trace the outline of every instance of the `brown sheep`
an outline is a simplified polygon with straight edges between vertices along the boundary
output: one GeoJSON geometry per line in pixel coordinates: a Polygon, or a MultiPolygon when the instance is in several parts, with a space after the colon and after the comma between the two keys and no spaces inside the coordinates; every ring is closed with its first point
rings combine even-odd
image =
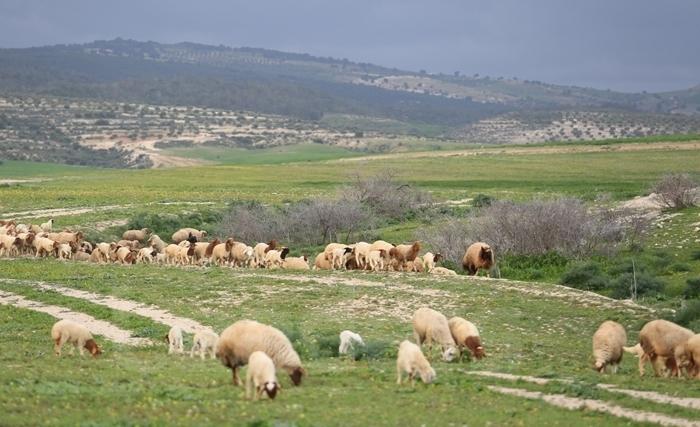
{"type": "Polygon", "coordinates": [[[314,269],[327,270],[331,270],[332,268],[331,262],[325,257],[325,252],[320,252],[322,253],[317,254],[314,264],[314,269]]]}
{"type": "Polygon", "coordinates": [[[138,230],[126,230],[121,237],[125,240],[136,240],[142,242],[146,240],[147,236],[151,234],[151,230],[147,228],[145,228],[138,230]]]}
{"type": "Polygon", "coordinates": [[[265,268],[265,254],[270,250],[274,250],[277,248],[278,242],[274,239],[266,243],[259,243],[254,246],[254,263],[256,267],[261,268],[265,268]]]}
{"type": "Polygon", "coordinates": [[[674,353],[679,369],[684,368],[690,376],[694,378],[700,378],[700,334],[696,334],[690,338],[685,342],[678,345],[675,350],[674,353]]]}
{"type": "Polygon", "coordinates": [[[647,360],[651,361],[656,375],[660,375],[661,371],[657,362],[657,358],[665,358],[666,366],[671,372],[672,377],[679,375],[679,370],[675,358],[675,350],[677,346],[684,343],[694,335],[693,331],[682,327],[672,322],[660,319],[646,323],[639,333],[639,342],[644,353],[639,360],[639,369],[640,375],[644,375],[644,365],[647,360]]]}
{"type": "MultiPolygon", "coordinates": [[[[473,276],[477,274],[480,269],[490,270],[495,263],[495,257],[492,249],[488,244],[481,242],[476,242],[468,247],[463,258],[462,263],[463,268],[468,274],[473,276]]],[[[486,274],[490,277],[490,273],[486,274]]]]}
{"type": "Polygon", "coordinates": [[[412,244],[408,245],[406,244],[398,245],[393,248],[389,249],[389,254],[393,259],[397,261],[400,269],[403,269],[407,261],[414,261],[416,258],[421,248],[420,242],[417,241],[412,244]]]}
{"type": "Polygon", "coordinates": [[[217,265],[221,265],[226,263],[230,261],[231,257],[231,252],[234,245],[236,243],[233,238],[228,238],[224,243],[220,243],[215,246],[212,250],[211,257],[210,259],[212,264],[217,265]]]}
{"type": "Polygon", "coordinates": [[[201,241],[207,236],[207,232],[203,230],[198,230],[191,228],[183,228],[175,232],[172,236],[172,241],[177,244],[183,241],[193,238],[197,241],[201,241]]]}

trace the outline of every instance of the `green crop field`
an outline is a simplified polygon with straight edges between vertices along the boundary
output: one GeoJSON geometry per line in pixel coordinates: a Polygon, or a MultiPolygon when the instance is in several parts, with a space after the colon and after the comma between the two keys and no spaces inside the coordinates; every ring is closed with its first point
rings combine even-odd
{"type": "MultiPolygon", "coordinates": [[[[49,259],[0,259],[0,401],[1,425],[401,425],[630,425],[642,413],[669,418],[682,425],[700,424],[700,390],[692,380],[651,377],[639,378],[636,359],[627,353],[617,374],[600,375],[592,370],[591,336],[602,320],[615,319],[626,327],[630,346],[644,322],[659,317],[672,318],[681,304],[686,281],[700,275],[700,233],[693,230],[700,221],[700,207],[669,213],[654,226],[640,256],[648,265],[665,264],[657,269],[669,283],[665,295],[630,303],[548,283],[459,277],[439,278],[425,274],[342,272],[304,272],[148,265],[99,265],[49,259]],[[278,373],[283,389],[275,401],[249,402],[231,382],[230,372],[217,361],[168,354],[162,338],[170,328],[160,319],[135,311],[133,302],[155,307],[214,328],[218,332],[236,320],[250,318],[276,326],[288,335],[309,373],[300,387],[294,387],[286,375],[278,373]],[[421,306],[431,306],[448,316],[459,315],[478,324],[488,357],[482,360],[440,361],[436,351],[431,357],[438,378],[434,384],[396,385],[395,357],[400,340],[412,339],[411,314],[421,306]],[[50,328],[57,319],[36,309],[50,305],[92,316],[153,343],[138,347],[96,336],[105,353],[98,359],[53,355],[50,328]],[[504,394],[498,387],[597,401],[618,407],[617,416],[588,409],[563,409],[541,400],[504,394]],[[337,356],[338,333],[346,328],[362,334],[367,344],[359,360],[337,356]],[[548,378],[548,384],[476,376],[473,370],[548,378]],[[114,297],[110,304],[76,291],[114,297]],[[33,302],[32,309],[10,302],[20,297],[33,302]],[[641,397],[629,396],[632,391],[655,392],[641,397]],[[599,383],[615,385],[617,391],[598,387],[599,383]]],[[[393,170],[399,180],[431,193],[436,201],[465,200],[483,194],[497,199],[522,201],[534,198],[579,197],[588,203],[614,204],[645,193],[666,172],[686,172],[700,177],[700,152],[692,145],[698,140],[658,139],[679,144],[668,150],[644,139],[644,149],[621,149],[615,141],[596,151],[586,151],[587,145],[518,147],[491,147],[444,154],[439,150],[402,157],[396,155],[359,157],[355,153],[313,145],[245,152],[213,149],[174,149],[170,150],[223,164],[171,169],[121,170],[9,161],[0,163],[0,216],[39,224],[53,216],[57,229],[75,228],[105,239],[116,239],[129,221],[142,214],[169,214],[180,219],[199,215],[209,222],[230,202],[246,200],[277,204],[336,194],[357,175],[393,170]]],[[[394,242],[412,239],[416,230],[430,224],[430,219],[414,217],[380,226],[378,236],[394,242]]],[[[545,273],[543,279],[556,282],[556,274],[545,273]]],[[[193,336],[185,337],[187,351],[193,336]]]]}

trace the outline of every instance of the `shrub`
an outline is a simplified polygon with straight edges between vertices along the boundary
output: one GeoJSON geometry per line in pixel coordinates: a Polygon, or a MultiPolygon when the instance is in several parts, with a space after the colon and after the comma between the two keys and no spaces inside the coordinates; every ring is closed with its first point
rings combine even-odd
{"type": "Polygon", "coordinates": [[[436,252],[440,252],[444,258],[443,265],[447,267],[446,262],[461,266],[461,261],[468,246],[475,241],[471,236],[471,229],[466,221],[450,218],[434,227],[427,229],[420,229],[416,234],[417,239],[428,243],[431,248],[436,252]]]}
{"type": "Polygon", "coordinates": [[[691,259],[696,261],[700,260],[700,250],[694,250],[691,254],[691,259]]]}
{"type": "Polygon", "coordinates": [[[494,199],[490,196],[481,193],[476,195],[472,201],[472,205],[475,207],[480,208],[490,206],[494,201],[494,199]]]}
{"type": "Polygon", "coordinates": [[[699,185],[690,175],[683,173],[673,173],[664,175],[652,188],[652,191],[658,195],[663,203],[668,207],[678,209],[693,206],[697,203],[697,197],[695,188],[699,185]]]}
{"type": "Polygon", "coordinates": [[[674,263],[669,266],[669,270],[673,272],[687,272],[692,270],[692,268],[689,264],[685,263],[678,262],[674,263]]]}
{"type": "Polygon", "coordinates": [[[675,323],[693,330],[697,330],[700,325],[700,299],[694,299],[686,302],[682,308],[677,312],[673,320],[675,323]]]}
{"type": "Polygon", "coordinates": [[[634,293],[634,283],[636,279],[636,297],[647,296],[657,296],[662,292],[665,286],[664,282],[657,278],[645,272],[638,271],[636,274],[629,272],[624,273],[618,276],[610,285],[611,291],[610,297],[618,299],[624,299],[631,298],[634,293]]]}
{"type": "Polygon", "coordinates": [[[607,276],[602,271],[599,265],[593,262],[582,263],[576,264],[566,271],[560,280],[560,284],[579,289],[593,291],[599,291],[605,289],[609,286],[610,282],[607,276]]]}
{"type": "Polygon", "coordinates": [[[372,360],[386,358],[396,358],[396,350],[394,350],[392,344],[386,341],[366,341],[364,346],[360,345],[353,345],[350,355],[354,360],[359,360],[363,359],[372,360]]]}
{"type": "Polygon", "coordinates": [[[700,277],[695,278],[687,279],[686,283],[686,287],[683,294],[685,299],[695,299],[700,297],[700,277]]]}
{"type": "MultiPolygon", "coordinates": [[[[500,258],[498,262],[500,268],[500,272],[506,277],[518,280],[538,280],[549,279],[554,280],[561,275],[562,271],[570,261],[568,259],[554,252],[550,252],[542,255],[506,255],[500,258]]],[[[494,277],[494,271],[491,276],[494,277]]]]}

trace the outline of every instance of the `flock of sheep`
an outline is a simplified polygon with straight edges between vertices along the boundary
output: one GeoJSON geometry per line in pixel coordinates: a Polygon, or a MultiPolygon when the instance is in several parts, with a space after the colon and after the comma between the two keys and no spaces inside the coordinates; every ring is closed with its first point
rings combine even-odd
{"type": "MultiPolygon", "coordinates": [[[[118,242],[91,243],[85,240],[82,232],[65,230],[60,232],[53,232],[53,219],[39,225],[0,220],[0,256],[33,255],[37,257],[52,256],[64,260],[70,259],[100,263],[114,262],[123,264],[142,263],[158,263],[174,265],[210,265],[257,268],[303,270],[313,269],[332,270],[338,269],[353,270],[423,272],[439,275],[457,275],[455,271],[437,265],[442,257],[440,253],[428,252],[420,256],[421,242],[395,245],[381,240],[372,243],[362,242],[352,244],[330,243],[315,258],[311,267],[307,256],[295,257],[288,256],[289,248],[280,245],[276,240],[251,246],[233,239],[205,241],[208,232],[191,228],[180,229],[171,236],[172,243],[168,244],[148,229],[125,231],[118,242]]],[[[462,261],[464,270],[471,275],[477,274],[480,269],[490,270],[495,262],[494,254],[489,244],[478,242],[468,247],[462,261]]]]}

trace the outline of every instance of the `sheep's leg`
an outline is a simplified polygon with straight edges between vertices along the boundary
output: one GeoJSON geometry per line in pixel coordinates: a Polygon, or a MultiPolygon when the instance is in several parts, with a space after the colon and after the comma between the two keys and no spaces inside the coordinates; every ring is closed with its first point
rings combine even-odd
{"type": "Polygon", "coordinates": [[[205,360],[206,356],[206,347],[202,345],[200,347],[200,356],[201,360],[205,360]]]}
{"type": "Polygon", "coordinates": [[[240,379],[239,379],[237,371],[238,367],[236,366],[232,368],[232,377],[233,383],[236,387],[237,386],[241,385],[240,379]]]}
{"type": "Polygon", "coordinates": [[[397,385],[403,384],[402,383],[402,370],[399,364],[397,364],[397,385]]]}
{"type": "Polygon", "coordinates": [[[60,336],[59,338],[55,340],[54,352],[56,356],[61,356],[61,349],[65,342],[65,340],[63,336],[60,336]]]}
{"type": "Polygon", "coordinates": [[[245,385],[245,395],[246,399],[250,399],[252,397],[253,391],[253,384],[252,377],[251,375],[247,375],[245,385]]]}
{"type": "Polygon", "coordinates": [[[190,358],[193,358],[194,356],[195,350],[197,347],[198,346],[198,342],[194,341],[196,342],[193,342],[190,353],[190,358]]]}

